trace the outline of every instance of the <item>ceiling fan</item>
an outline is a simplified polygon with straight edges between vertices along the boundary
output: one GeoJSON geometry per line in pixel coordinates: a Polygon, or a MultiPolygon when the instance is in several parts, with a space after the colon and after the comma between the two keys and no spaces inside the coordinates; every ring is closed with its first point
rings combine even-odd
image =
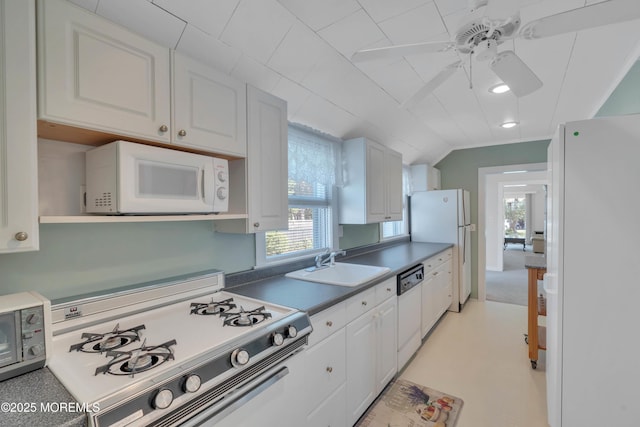
{"type": "MultiPolygon", "coordinates": [[[[361,50],[354,53],[352,57],[353,61],[400,57],[414,54],[452,52],[474,56],[479,61],[489,61],[489,67],[510,89],[518,97],[523,97],[539,89],[543,84],[533,71],[511,50],[498,52],[498,46],[508,40],[519,38],[532,40],[640,18],[640,0],[609,0],[537,19],[521,27],[519,7],[521,0],[469,0],[469,14],[462,25],[455,32],[450,41],[417,43],[361,50]]],[[[458,68],[463,66],[460,60],[447,66],[431,79],[416,93],[400,106],[409,107],[416,104],[452,76],[458,68]]]]}

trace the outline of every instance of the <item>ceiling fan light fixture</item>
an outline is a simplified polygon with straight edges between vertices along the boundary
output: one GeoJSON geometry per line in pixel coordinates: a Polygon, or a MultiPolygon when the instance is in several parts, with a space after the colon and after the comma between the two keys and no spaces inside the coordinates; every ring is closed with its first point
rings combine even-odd
{"type": "Polygon", "coordinates": [[[514,127],[518,125],[519,123],[515,121],[508,121],[503,123],[499,126],[505,129],[513,128],[514,127]]]}
{"type": "Polygon", "coordinates": [[[495,94],[501,94],[510,91],[510,89],[508,85],[504,83],[500,83],[489,88],[489,92],[495,94]]]}

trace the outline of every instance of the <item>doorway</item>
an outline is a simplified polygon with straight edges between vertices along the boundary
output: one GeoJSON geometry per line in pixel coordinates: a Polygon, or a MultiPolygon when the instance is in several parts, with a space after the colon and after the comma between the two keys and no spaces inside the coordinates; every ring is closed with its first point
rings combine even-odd
{"type": "MultiPolygon", "coordinates": [[[[537,207],[533,206],[530,211],[538,209],[542,212],[537,219],[535,214],[529,220],[530,226],[527,232],[526,227],[527,218],[524,219],[525,234],[544,229],[544,194],[543,185],[547,183],[546,163],[537,163],[480,168],[478,172],[478,299],[482,301],[487,299],[487,272],[499,274],[514,274],[518,277],[524,276],[523,286],[526,291],[527,273],[524,267],[523,246],[509,243],[505,246],[505,206],[504,201],[505,195],[513,193],[512,189],[518,188],[520,193],[526,198],[526,194],[541,193],[537,198],[537,207]],[[521,271],[517,274],[507,272],[512,268],[511,251],[521,251],[518,255],[522,256],[522,268],[513,268],[521,271]],[[505,271],[505,256],[510,257],[506,261],[507,269],[505,271]],[[523,187],[506,187],[516,185],[523,187]]],[[[531,252],[530,240],[525,240],[525,253],[531,252]]],[[[509,282],[505,275],[504,280],[509,282]]]]}

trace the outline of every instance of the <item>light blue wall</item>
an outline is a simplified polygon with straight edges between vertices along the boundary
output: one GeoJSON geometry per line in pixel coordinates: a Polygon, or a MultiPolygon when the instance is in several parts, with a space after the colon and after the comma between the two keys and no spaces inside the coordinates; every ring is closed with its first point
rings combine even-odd
{"type": "Polygon", "coordinates": [[[618,115],[636,114],[640,112],[640,61],[637,61],[630,69],[626,75],[608,99],[599,110],[595,117],[613,116],[618,115]]]}
{"type": "Polygon", "coordinates": [[[35,290],[50,298],[66,297],[104,289],[119,287],[170,276],[215,268],[228,272],[242,271],[253,267],[255,263],[255,240],[253,235],[234,235],[213,232],[213,221],[185,222],[70,224],[41,224],[40,229],[40,251],[0,255],[0,294],[31,290],[35,290]]]}

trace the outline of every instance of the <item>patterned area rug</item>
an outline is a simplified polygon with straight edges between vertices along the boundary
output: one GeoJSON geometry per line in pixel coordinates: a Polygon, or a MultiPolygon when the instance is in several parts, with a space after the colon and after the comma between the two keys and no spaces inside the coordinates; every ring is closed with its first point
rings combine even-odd
{"type": "Polygon", "coordinates": [[[459,398],[452,396],[406,380],[398,379],[393,382],[374,403],[357,423],[355,427],[454,427],[464,402],[459,398]]]}

